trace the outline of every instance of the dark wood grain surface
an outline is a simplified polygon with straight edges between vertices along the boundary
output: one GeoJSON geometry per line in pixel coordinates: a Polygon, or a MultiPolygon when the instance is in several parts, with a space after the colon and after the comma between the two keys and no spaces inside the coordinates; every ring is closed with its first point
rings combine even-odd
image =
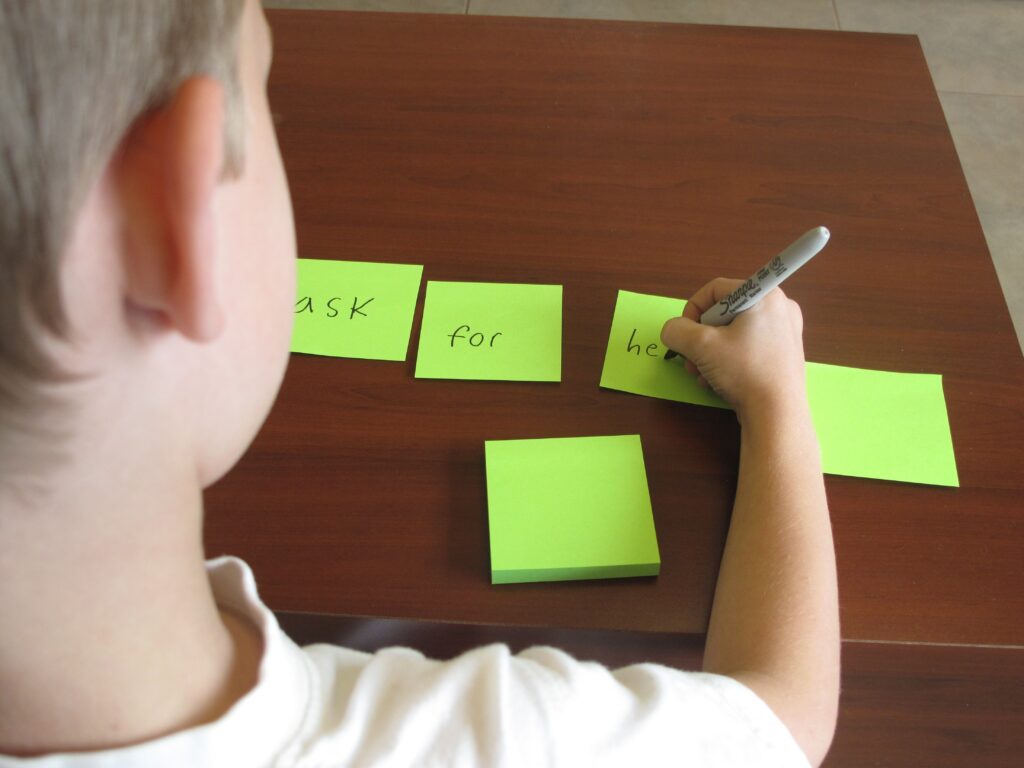
{"type": "Polygon", "coordinates": [[[301,257],[424,263],[426,279],[544,282],[564,284],[563,380],[560,384],[424,381],[412,379],[423,294],[405,364],[293,356],[278,403],[245,459],[207,494],[207,552],[240,554],[253,565],[264,597],[274,609],[529,626],[700,634],[704,632],[734,491],[739,434],[731,413],[599,390],[598,381],[617,289],[684,297],[715,275],[744,276],[798,234],[819,223],[834,233],[828,250],[786,287],[804,310],[808,359],[878,369],[943,374],[962,488],[948,489],[839,477],[827,478],[838,556],[844,638],[1024,644],[1024,364],[946,123],[916,37],[890,35],[454,16],[271,12],[276,52],[269,90],[293,192],[301,257]],[[483,440],[625,433],[641,434],[664,568],[657,579],[492,587],[488,580],[483,440]]]}

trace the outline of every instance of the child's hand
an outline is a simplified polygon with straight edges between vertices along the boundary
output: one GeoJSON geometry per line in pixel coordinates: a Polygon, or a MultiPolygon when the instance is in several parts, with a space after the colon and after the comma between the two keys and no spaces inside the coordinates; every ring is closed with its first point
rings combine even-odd
{"type": "Polygon", "coordinates": [[[802,341],[802,315],[798,305],[784,295],[781,289],[773,289],[754,307],[740,314],[730,325],[718,327],[699,325],[699,316],[738,287],[743,281],[718,277],[704,286],[689,300],[681,317],[669,319],[663,328],[661,337],[664,344],[684,357],[687,370],[698,377],[702,386],[709,386],[734,408],[741,423],[751,413],[767,410],[772,411],[793,402],[805,403],[804,355],[802,341]]]}

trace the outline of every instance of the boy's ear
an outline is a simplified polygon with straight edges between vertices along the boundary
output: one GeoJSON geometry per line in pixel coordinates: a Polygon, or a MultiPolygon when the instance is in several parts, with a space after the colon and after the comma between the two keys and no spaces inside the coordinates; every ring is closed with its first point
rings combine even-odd
{"type": "Polygon", "coordinates": [[[218,240],[214,212],[215,194],[224,163],[224,96],[222,86],[213,78],[197,76],[183,82],[170,101],[139,120],[125,138],[114,161],[114,174],[121,199],[125,298],[130,308],[154,316],[192,341],[205,342],[218,337],[224,321],[216,280],[218,240]]]}

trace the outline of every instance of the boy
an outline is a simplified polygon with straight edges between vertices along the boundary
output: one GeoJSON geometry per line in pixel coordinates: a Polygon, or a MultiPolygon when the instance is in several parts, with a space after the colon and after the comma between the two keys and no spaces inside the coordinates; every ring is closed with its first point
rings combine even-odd
{"type": "Polygon", "coordinates": [[[778,290],[727,328],[707,328],[692,321],[736,283],[717,279],[695,294],[684,317],[667,321],[662,340],[687,358],[689,369],[733,404],[742,426],[741,465],[733,518],[715,597],[702,675],[645,664],[613,672],[542,647],[512,657],[504,646],[482,647],[444,664],[398,648],[370,655],[324,645],[299,650],[259,601],[249,568],[232,557],[203,562],[201,490],[227,472],[245,450],[274,400],[287,361],[293,300],[295,243],[288,193],[265,94],[271,40],[257,0],[60,3],[0,1],[0,617],[0,766],[661,765],[817,765],[828,751],[837,715],[839,649],[834,557],[818,451],[804,393],[800,312],[778,290]]]}

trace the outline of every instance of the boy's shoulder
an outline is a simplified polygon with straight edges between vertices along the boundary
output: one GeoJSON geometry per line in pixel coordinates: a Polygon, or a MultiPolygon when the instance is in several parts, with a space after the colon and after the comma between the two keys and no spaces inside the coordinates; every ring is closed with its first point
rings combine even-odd
{"type": "Polygon", "coordinates": [[[273,612],[260,600],[252,570],[238,558],[222,557],[207,563],[211,582],[219,606],[252,623],[264,640],[258,685],[218,722],[193,734],[202,754],[277,755],[280,765],[326,764],[565,765],[619,764],[674,765],[688,758],[708,766],[737,764],[744,759],[762,766],[806,766],[806,758],[783,724],[754,693],[731,678],[703,673],[689,673],[653,664],[640,664],[617,670],[577,659],[555,648],[535,647],[514,655],[503,643],[479,647],[442,662],[405,647],[390,647],[370,653],[330,644],[298,647],[281,629],[273,612]]]}

